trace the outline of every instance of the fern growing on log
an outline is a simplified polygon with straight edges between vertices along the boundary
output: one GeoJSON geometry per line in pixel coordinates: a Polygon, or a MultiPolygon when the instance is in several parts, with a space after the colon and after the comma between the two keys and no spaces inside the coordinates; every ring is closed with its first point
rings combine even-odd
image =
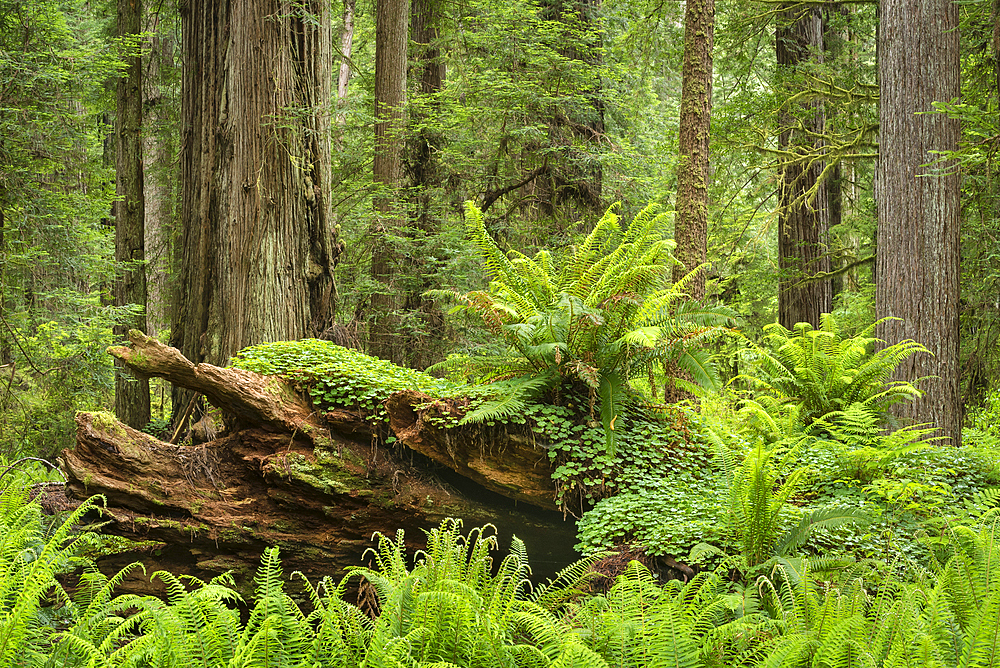
{"type": "Polygon", "coordinates": [[[700,387],[717,387],[720,381],[704,345],[724,333],[736,333],[728,327],[735,314],[722,307],[708,307],[688,302],[684,286],[701,267],[677,283],[669,285],[672,241],[663,237],[665,218],[648,206],[623,230],[614,205],[564,261],[557,263],[548,251],[540,251],[532,259],[516,251],[503,253],[487,231],[480,211],[470,203],[466,212],[468,232],[484,260],[491,277],[489,289],[462,294],[443,290],[428,291],[427,296],[454,300],[458,308],[476,313],[507,347],[500,355],[454,358],[437,368],[462,368],[481,383],[505,382],[495,388],[493,399],[465,417],[470,422],[501,418],[519,408],[519,401],[559,387],[564,382],[579,384],[590,394],[592,404],[599,403],[609,451],[615,448],[615,425],[625,399],[636,392],[630,382],[650,379],[651,400],[657,399],[654,380],[658,375],[673,383],[673,367],[687,372],[700,387]]]}

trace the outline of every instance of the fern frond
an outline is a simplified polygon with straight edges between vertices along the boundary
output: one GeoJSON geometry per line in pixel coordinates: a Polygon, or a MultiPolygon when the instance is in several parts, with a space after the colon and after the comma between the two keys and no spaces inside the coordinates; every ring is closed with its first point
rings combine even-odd
{"type": "Polygon", "coordinates": [[[523,413],[526,405],[526,401],[551,385],[555,378],[554,373],[542,373],[534,377],[523,377],[491,384],[489,388],[496,398],[484,401],[462,418],[460,424],[472,424],[490,421],[501,421],[506,420],[515,415],[523,413]]]}
{"type": "Polygon", "coordinates": [[[601,374],[601,378],[598,393],[600,400],[601,419],[605,432],[607,453],[614,456],[617,440],[616,423],[623,410],[625,387],[624,381],[617,373],[604,370],[601,374]]]}
{"type": "Polygon", "coordinates": [[[565,603],[579,596],[582,592],[582,586],[596,575],[591,567],[606,555],[602,552],[597,552],[575,562],[559,571],[554,578],[537,586],[527,599],[532,602],[549,611],[554,611],[565,603]]]}
{"type": "Polygon", "coordinates": [[[826,507],[816,509],[804,515],[798,525],[784,534],[777,542],[775,546],[775,554],[783,556],[806,542],[812,530],[820,528],[834,527],[846,523],[856,523],[865,525],[871,522],[871,516],[859,509],[852,508],[826,507]]]}

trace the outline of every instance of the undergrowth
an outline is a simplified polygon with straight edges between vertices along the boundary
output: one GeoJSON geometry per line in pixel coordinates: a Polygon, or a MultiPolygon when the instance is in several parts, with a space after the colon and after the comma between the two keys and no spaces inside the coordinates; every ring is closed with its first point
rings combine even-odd
{"type": "Polygon", "coordinates": [[[1000,547],[996,539],[1000,511],[986,512],[978,523],[951,527],[935,548],[935,559],[921,570],[875,561],[853,563],[821,558],[778,558],[767,571],[743,580],[735,557],[686,581],[661,582],[640,563],[632,561],[605,592],[592,592],[591,559],[571,565],[552,581],[533,589],[527,582],[530,569],[524,545],[515,538],[505,556],[500,553],[492,526],[463,531],[461,521],[447,520],[427,534],[426,548],[412,557],[406,551],[403,533],[376,536],[370,567],[355,567],[343,579],[307,583],[308,602],[298,603],[287,594],[278,549],[265,550],[252,600],[242,601],[228,574],[208,582],[160,571],[149,576],[167,587],[164,598],[115,593],[125,576],[140,566],[134,565],[109,578],[78,557],[87,535],[75,535],[72,526],[93,504],[89,502],[51,532],[44,529],[38,505],[26,501],[24,487],[7,484],[0,495],[0,666],[212,668],[344,667],[472,668],[653,667],[932,666],[982,668],[1000,665],[1000,547]],[[84,567],[80,585],[70,596],[55,577],[75,565],[84,567]],[[367,605],[352,604],[347,594],[351,584],[360,584],[367,605]],[[240,603],[248,605],[249,615],[241,618],[240,603]]]}

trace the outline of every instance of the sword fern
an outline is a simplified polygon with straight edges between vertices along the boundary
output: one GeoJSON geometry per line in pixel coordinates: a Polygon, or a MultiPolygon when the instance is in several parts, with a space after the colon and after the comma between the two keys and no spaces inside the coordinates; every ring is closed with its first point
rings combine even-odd
{"type": "MultiPolygon", "coordinates": [[[[559,263],[545,250],[530,258],[516,251],[504,253],[489,235],[480,212],[470,202],[466,210],[467,230],[490,272],[489,290],[464,293],[431,290],[430,296],[455,300],[457,309],[475,312],[506,346],[506,354],[483,357],[452,358],[443,367],[463,366],[481,383],[504,382],[495,388],[493,399],[464,417],[469,422],[502,418],[521,407],[524,400],[569,383],[589,393],[592,404],[599,404],[609,452],[615,450],[615,422],[630,395],[638,395],[630,381],[668,375],[675,366],[689,373],[700,387],[718,387],[719,378],[704,346],[722,334],[736,333],[727,326],[735,316],[729,309],[690,304],[684,289],[691,276],[671,285],[669,281],[673,242],[663,236],[666,218],[648,206],[623,228],[613,205],[584,240],[559,263]]],[[[656,385],[650,382],[651,394],[646,400],[655,400],[656,385]]]]}

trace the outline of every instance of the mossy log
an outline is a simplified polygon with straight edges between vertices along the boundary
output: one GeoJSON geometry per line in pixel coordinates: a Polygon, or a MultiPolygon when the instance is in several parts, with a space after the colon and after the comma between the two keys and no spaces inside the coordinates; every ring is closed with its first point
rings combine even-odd
{"type": "MultiPolygon", "coordinates": [[[[379,445],[374,427],[347,409],[321,413],[281,378],[190,362],[177,351],[133,330],[130,345],[108,350],[137,374],[159,377],[201,393],[227,416],[227,429],[216,439],[197,445],[171,445],[121,424],[106,413],[82,413],[77,417],[77,447],[63,452],[68,494],[78,499],[101,493],[108,500],[109,532],[149,542],[157,552],[156,567],[204,577],[231,569],[243,577],[252,573],[265,546],[278,544],[287,570],[299,570],[309,576],[336,575],[344,566],[359,565],[374,532],[392,535],[401,528],[416,547],[422,541],[424,529],[451,515],[471,523],[513,523],[559,541],[562,549],[573,542],[573,524],[556,511],[550,465],[543,449],[533,446],[529,435],[472,427],[437,428],[427,417],[442,408],[417,392],[397,392],[386,403],[395,446],[379,445]],[[525,503],[539,510],[525,515],[525,503]]],[[[135,559],[135,554],[109,560],[111,565],[135,559]]]]}

